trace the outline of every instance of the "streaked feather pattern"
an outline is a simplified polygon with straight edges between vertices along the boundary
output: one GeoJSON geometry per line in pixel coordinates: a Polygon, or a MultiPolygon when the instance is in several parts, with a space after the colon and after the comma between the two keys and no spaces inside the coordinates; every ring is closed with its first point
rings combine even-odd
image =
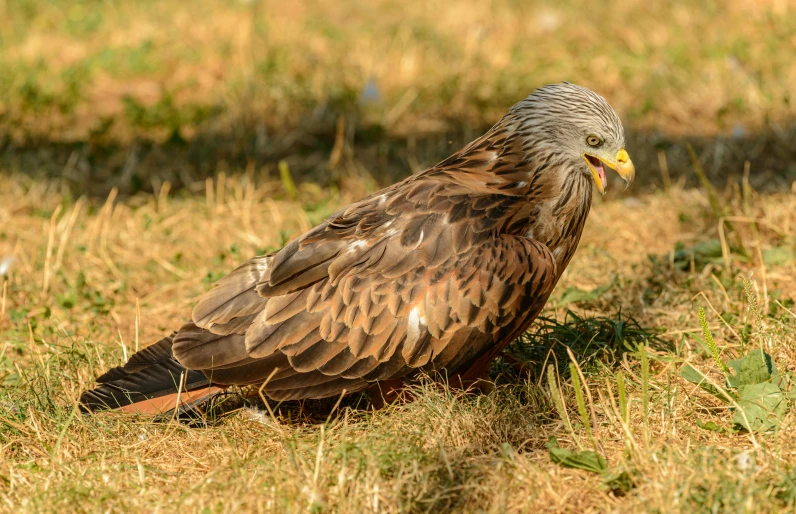
{"type": "Polygon", "coordinates": [[[540,312],[576,249],[591,203],[592,181],[582,160],[573,158],[574,139],[594,123],[622,144],[624,136],[618,117],[602,98],[579,86],[560,84],[543,88],[519,103],[487,133],[437,165],[348,206],[274,254],[254,258],[225,277],[196,304],[191,321],[176,334],[172,350],[175,359],[188,368],[203,371],[215,384],[259,384],[271,377],[264,391],[274,399],[317,398],[364,389],[370,382],[408,377],[422,369],[441,369],[466,377],[476,377],[501,348],[524,331],[540,312]]]}

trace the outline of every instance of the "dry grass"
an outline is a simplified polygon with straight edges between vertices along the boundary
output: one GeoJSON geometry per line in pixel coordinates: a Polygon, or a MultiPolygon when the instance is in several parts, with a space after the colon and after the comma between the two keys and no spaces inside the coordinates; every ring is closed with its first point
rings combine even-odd
{"type": "Polygon", "coordinates": [[[389,130],[413,134],[439,128],[446,120],[490,122],[536,85],[564,79],[587,84],[611,98],[612,103],[634,126],[684,134],[728,132],[739,123],[751,131],[793,114],[791,86],[796,80],[793,6],[782,0],[677,3],[572,1],[550,6],[542,2],[480,1],[401,2],[396,0],[291,2],[257,1],[222,3],[208,1],[111,3],[22,0],[1,4],[0,13],[6,24],[0,68],[8,92],[0,102],[4,123],[20,133],[47,133],[59,139],[85,139],[111,118],[118,136],[154,132],[168,136],[169,129],[184,128],[188,136],[212,109],[265,115],[269,128],[291,126],[321,105],[341,114],[354,108],[371,82],[371,101],[363,114],[389,130]]]}
{"type": "Polygon", "coordinates": [[[406,2],[396,0],[287,2],[269,0],[124,2],[14,0],[0,3],[0,164],[12,170],[70,177],[74,189],[105,195],[113,184],[123,193],[159,189],[162,180],[184,186],[223,170],[249,167],[273,174],[280,159],[288,158],[298,178],[308,175],[316,184],[339,185],[339,176],[370,174],[383,185],[442,159],[499,118],[508,107],[542,84],[566,80],[585,85],[608,97],[625,122],[635,163],[652,171],[639,180],[661,184],[657,170],[663,150],[673,175],[689,166],[683,139],[695,145],[715,182],[742,172],[744,160],[752,160],[754,185],[782,187],[782,176],[794,177],[794,106],[796,9],[785,0],[667,2],[574,0],[555,4],[509,0],[406,2]]]}
{"type": "Polygon", "coordinates": [[[667,2],[570,0],[553,6],[545,2],[450,0],[406,3],[398,0],[286,2],[272,0],[124,2],[15,0],[0,3],[0,167],[27,174],[42,172],[72,180],[73,191],[106,194],[113,184],[123,193],[159,189],[164,180],[183,186],[223,171],[251,168],[257,173],[275,173],[278,161],[286,158],[299,179],[306,173],[318,184],[340,186],[340,175],[372,176],[383,185],[439,161],[492,123],[511,105],[542,84],[566,79],[592,88],[610,99],[625,122],[635,163],[650,171],[639,180],[662,185],[689,167],[684,142],[694,144],[716,183],[741,173],[746,159],[753,163],[752,183],[779,187],[796,175],[793,144],[796,131],[792,84],[796,83],[796,9],[785,0],[667,2]],[[668,163],[671,177],[656,173],[668,163]]]}
{"type": "MultiPolygon", "coordinates": [[[[590,395],[587,401],[598,451],[605,455],[613,472],[629,471],[633,486],[620,487],[600,476],[553,465],[543,444],[552,434],[567,448],[590,447],[568,373],[559,378],[573,431],[560,420],[540,362],[530,362],[530,374],[503,374],[494,393],[470,397],[428,385],[418,388],[415,401],[373,413],[344,407],[327,419],[284,408],[276,423],[257,407],[229,415],[214,427],[196,428],[111,414],[83,417],[75,414],[75,399],[99,371],[174,328],[212,279],[247,258],[301,232],[333,208],[365,193],[354,190],[341,197],[301,191],[297,201],[276,200],[281,183],[255,183],[243,176],[209,183],[208,193],[132,197],[126,201],[107,203],[68,198],[62,185],[13,176],[0,179],[0,256],[14,256],[9,277],[2,281],[0,428],[0,509],[11,512],[99,511],[274,512],[608,512],[677,511],[774,512],[794,506],[795,415],[789,412],[776,433],[726,435],[699,429],[696,419],[728,426],[729,416],[724,405],[678,377],[678,370],[685,360],[712,374],[718,370],[700,341],[697,306],[707,306],[709,324],[725,358],[739,355],[743,346],[763,345],[783,372],[796,366],[796,318],[776,301],[793,311],[796,264],[791,256],[764,267],[756,258],[758,243],[770,262],[771,247],[793,251],[793,195],[773,195],[726,198],[730,213],[757,219],[758,234],[736,222],[748,259],[733,251],[730,271],[721,263],[694,262],[695,269],[677,270],[665,256],[679,241],[687,245],[717,237],[717,223],[703,192],[679,189],[609,203],[597,200],[580,249],[555,296],[571,285],[588,290],[617,278],[617,284],[597,299],[570,306],[586,318],[630,316],[670,345],[649,350],[650,372],[643,372],[639,351],[607,346],[603,340],[576,343],[561,334],[535,341],[538,348],[570,344],[578,355],[590,395]],[[740,277],[753,274],[763,317],[757,326],[745,302],[740,277]],[[618,413],[618,374],[623,373],[630,407],[626,424],[618,413]],[[647,255],[664,256],[653,263],[647,255]]],[[[564,310],[549,308],[545,315],[564,320],[564,310]]]]}

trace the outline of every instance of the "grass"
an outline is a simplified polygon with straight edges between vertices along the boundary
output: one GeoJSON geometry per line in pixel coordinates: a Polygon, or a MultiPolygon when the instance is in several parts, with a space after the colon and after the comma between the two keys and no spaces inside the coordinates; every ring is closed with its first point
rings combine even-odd
{"type": "Polygon", "coordinates": [[[364,101],[373,108],[361,113],[387,128],[412,133],[452,120],[490,121],[529,91],[529,85],[565,79],[596,85],[635,125],[698,133],[732,129],[739,122],[753,129],[792,110],[789,85],[796,69],[782,45],[789,45],[796,18],[784,1],[676,3],[672,6],[636,2],[598,3],[575,0],[552,6],[508,1],[419,3],[408,9],[394,0],[335,2],[280,5],[265,0],[224,4],[208,1],[123,3],[20,0],[3,5],[7,27],[0,69],[9,93],[2,98],[4,121],[24,134],[56,132],[83,140],[105,119],[113,119],[118,136],[186,129],[186,136],[215,109],[251,109],[267,115],[270,127],[293,125],[311,109],[322,104],[337,113],[349,113],[364,101]]]}
{"type": "Polygon", "coordinates": [[[409,8],[394,0],[335,2],[124,2],[10,0],[0,5],[0,315],[0,512],[776,512],[796,510],[796,421],[791,374],[796,370],[796,265],[792,88],[796,72],[792,50],[796,12],[784,1],[618,2],[417,2],[409,8]],[[540,84],[562,80],[585,84],[605,95],[621,114],[640,179],[630,192],[596,199],[579,250],[538,322],[497,359],[491,371],[496,387],[488,394],[465,394],[428,380],[413,387],[412,399],[374,412],[360,399],[278,404],[269,412],[261,402],[239,402],[212,423],[159,422],[111,413],[81,417],[74,401],[99,373],[177,327],[202,293],[229,270],[254,255],[277,249],[340,207],[450,154],[540,84]],[[765,371],[750,357],[764,355],[765,371]],[[745,414],[767,418],[750,423],[745,414]]]}
{"type": "Polygon", "coordinates": [[[722,359],[730,360],[758,347],[769,353],[783,374],[796,367],[793,259],[768,264],[754,257],[793,246],[791,195],[774,194],[722,199],[732,215],[746,209],[758,229],[737,223],[736,230],[748,256],[733,250],[727,268],[722,259],[683,268],[675,265],[673,250],[717,237],[718,224],[706,195],[697,190],[675,188],[622,201],[597,201],[577,255],[553,299],[575,289],[601,292],[558,308],[553,300],[538,324],[492,368],[497,387],[488,395],[467,395],[426,382],[416,387],[413,400],[373,412],[351,403],[315,412],[311,403],[281,405],[273,418],[255,403],[202,428],[111,414],[85,417],[75,414],[75,397],[104,369],[174,328],[213,280],[247,258],[278,245],[365,191],[338,193],[296,190],[289,200],[281,182],[255,182],[243,176],[208,182],[206,192],[134,196],[126,201],[106,202],[72,198],[65,185],[13,175],[0,179],[0,255],[15,258],[3,282],[0,441],[4,452],[0,468],[0,509],[17,512],[182,510],[192,512],[278,511],[347,512],[699,511],[774,512],[794,507],[794,412],[788,409],[774,430],[755,433],[705,430],[698,423],[732,427],[728,404],[679,376],[686,361],[715,380],[722,373],[703,335],[699,308],[722,359]],[[563,450],[595,450],[607,460],[607,471],[597,474],[554,464],[545,445],[552,435],[563,450]],[[753,277],[745,293],[744,277],[753,277]]]}
{"type": "Polygon", "coordinates": [[[710,178],[724,186],[728,175],[741,175],[745,160],[752,161],[754,186],[780,187],[796,176],[791,142],[795,136],[792,88],[796,75],[792,53],[796,11],[783,0],[673,2],[596,2],[573,0],[552,5],[511,0],[416,2],[409,9],[397,0],[295,3],[254,0],[234,2],[126,2],[13,0],[0,5],[3,35],[0,39],[0,164],[11,170],[69,177],[73,190],[105,196],[113,185],[123,193],[158,190],[164,180],[183,187],[223,170],[252,168],[256,173],[278,175],[278,161],[287,159],[296,176],[326,186],[346,187],[345,177],[372,176],[383,185],[439,161],[493,123],[510,106],[542,84],[566,80],[588,86],[607,97],[625,120],[634,162],[651,173],[639,177],[640,183],[664,185],[677,180],[690,165],[684,141],[694,144],[710,178]]]}

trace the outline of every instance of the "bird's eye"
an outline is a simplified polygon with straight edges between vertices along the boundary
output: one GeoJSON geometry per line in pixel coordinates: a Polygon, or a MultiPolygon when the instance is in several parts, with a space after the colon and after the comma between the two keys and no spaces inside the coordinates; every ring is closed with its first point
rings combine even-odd
{"type": "Polygon", "coordinates": [[[590,146],[594,147],[598,146],[603,143],[602,142],[602,141],[598,136],[594,135],[589,135],[586,139],[587,144],[590,146]]]}

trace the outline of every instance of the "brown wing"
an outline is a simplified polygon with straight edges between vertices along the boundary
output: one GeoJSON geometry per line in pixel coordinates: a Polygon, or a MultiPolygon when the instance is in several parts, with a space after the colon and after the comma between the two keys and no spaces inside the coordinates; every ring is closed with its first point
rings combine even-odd
{"type": "MultiPolygon", "coordinates": [[[[502,233],[524,199],[509,193],[493,193],[492,187],[479,187],[479,173],[465,169],[454,180],[434,168],[350,206],[273,255],[256,258],[232,272],[202,298],[193,311],[193,324],[186,325],[175,338],[173,349],[176,358],[188,368],[203,370],[218,383],[261,383],[270,376],[266,391],[273,398],[281,399],[329,396],[362,388],[370,381],[400,377],[422,366],[462,368],[529,324],[538,313],[552,290],[557,276],[553,256],[543,244],[526,238],[502,233]]],[[[458,164],[491,162],[489,140],[480,148],[468,148],[482,154],[458,164]]]]}
{"type": "Polygon", "coordinates": [[[501,198],[453,203],[449,197],[430,195],[438,209],[447,205],[447,211],[437,212],[433,209],[407,211],[396,202],[375,210],[369,204],[383,201],[377,197],[364,205],[356,205],[272,255],[254,259],[227,276],[195,306],[192,324],[186,325],[175,338],[174,355],[185,367],[203,370],[218,383],[260,383],[271,376],[266,391],[279,399],[336,395],[344,388],[350,391],[364,387],[368,381],[394,378],[422,366],[463,365],[496,344],[519,324],[527,325],[543,306],[555,283],[555,265],[549,250],[539,243],[522,237],[495,234],[495,221],[489,217],[500,211],[501,198]]]}

